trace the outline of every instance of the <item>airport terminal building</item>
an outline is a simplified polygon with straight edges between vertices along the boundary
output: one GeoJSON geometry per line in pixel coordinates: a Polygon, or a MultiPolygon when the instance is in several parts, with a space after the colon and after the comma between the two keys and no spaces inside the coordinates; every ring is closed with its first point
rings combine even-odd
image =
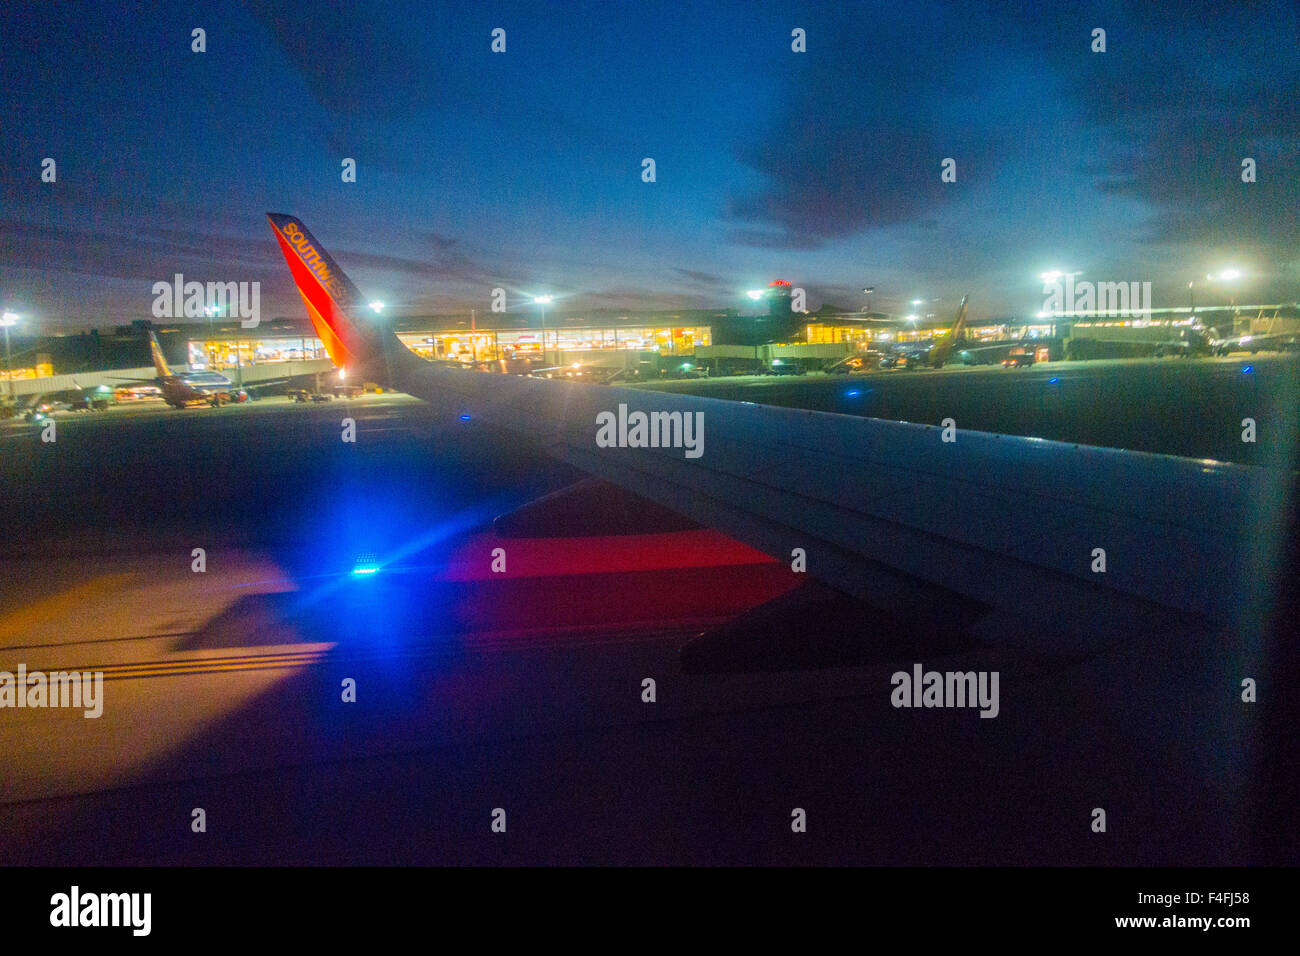
{"type": "MultiPolygon", "coordinates": [[[[732,309],[625,312],[600,311],[562,312],[547,317],[544,330],[537,314],[453,314],[392,317],[392,326],[403,343],[424,358],[467,363],[490,362],[535,366],[664,364],[690,361],[723,371],[782,358],[819,369],[858,351],[930,337],[933,328],[893,322],[881,314],[828,311],[790,317],[786,334],[773,340],[767,316],[749,316],[732,309]]],[[[147,331],[154,330],[168,359],[175,364],[226,371],[274,362],[324,360],[328,355],[307,317],[265,320],[252,330],[230,320],[161,323],[142,320],[108,330],[52,336],[24,343],[20,353],[31,358],[14,366],[14,378],[24,379],[116,368],[134,368],[149,364],[147,331]]],[[[1001,322],[970,329],[973,340],[984,342],[1020,336],[1025,327],[1001,322]]],[[[1050,324],[1033,329],[1050,335],[1050,324]]]]}
{"type": "MultiPolygon", "coordinates": [[[[879,313],[849,312],[830,307],[808,314],[781,313],[787,302],[775,295],[769,315],[743,315],[736,309],[653,311],[560,311],[541,320],[540,313],[462,313],[392,317],[391,324],[404,344],[427,359],[468,363],[494,362],[511,369],[584,365],[667,368],[684,363],[707,367],[715,373],[738,371],[779,360],[813,369],[824,368],[848,356],[928,338],[948,325],[945,317],[915,324],[879,313]],[[782,335],[773,336],[772,317],[783,320],[782,335]]],[[[328,356],[307,317],[267,319],[254,329],[243,329],[238,322],[224,319],[165,324],[143,320],[109,329],[15,341],[14,381],[149,365],[148,330],[155,331],[169,360],[177,365],[226,371],[285,361],[328,361],[328,356]]],[[[1035,342],[1037,359],[1128,357],[1157,354],[1159,343],[1177,340],[1191,327],[1205,325],[1254,335],[1300,334],[1300,308],[1291,306],[1239,307],[1232,309],[1160,310],[1148,317],[1060,316],[999,320],[968,327],[966,343],[969,347],[1035,342]]],[[[958,350],[954,362],[1001,360],[996,349],[983,348],[973,357],[958,350]]]]}
{"type": "MultiPolygon", "coordinates": [[[[789,335],[770,343],[760,325],[751,336],[746,331],[763,318],[741,315],[735,310],[683,310],[670,312],[572,312],[549,316],[544,330],[536,315],[500,314],[464,314],[396,317],[391,321],[398,337],[411,350],[428,359],[471,363],[484,362],[528,363],[541,366],[594,365],[633,365],[639,362],[687,361],[720,369],[748,366],[780,358],[820,369],[858,351],[928,338],[935,329],[889,321],[885,316],[831,312],[796,317],[789,335]]],[[[277,319],[247,332],[232,323],[176,327],[167,352],[194,365],[225,369],[262,362],[327,357],[308,320],[277,319]]],[[[1017,338],[1030,333],[1047,337],[1054,331],[1052,323],[996,323],[970,329],[972,341],[982,343],[1017,338]]]]}

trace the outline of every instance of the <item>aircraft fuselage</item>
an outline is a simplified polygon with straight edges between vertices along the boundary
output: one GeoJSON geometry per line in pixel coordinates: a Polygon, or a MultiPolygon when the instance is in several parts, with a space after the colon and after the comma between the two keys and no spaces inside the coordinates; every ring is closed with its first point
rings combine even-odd
{"type": "Polygon", "coordinates": [[[225,376],[211,372],[200,372],[159,377],[158,383],[166,403],[180,409],[193,404],[208,404],[216,406],[244,401],[247,395],[225,376]]]}

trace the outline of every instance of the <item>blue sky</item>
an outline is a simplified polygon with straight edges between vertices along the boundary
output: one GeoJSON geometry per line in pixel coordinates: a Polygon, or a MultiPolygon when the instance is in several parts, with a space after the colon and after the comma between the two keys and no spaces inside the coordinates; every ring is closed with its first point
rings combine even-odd
{"type": "Polygon", "coordinates": [[[264,316],[301,311],[263,215],[268,209],[300,215],[364,291],[411,313],[487,308],[492,288],[557,294],[566,309],[746,306],[742,291],[779,276],[807,289],[809,302],[861,306],[863,284],[877,287],[873,308],[904,312],[911,297],[939,298],[945,312],[969,291],[975,316],[1024,315],[1042,302],[1037,273],[1058,266],[1100,281],[1153,281],[1158,305],[1186,302],[1186,281],[1230,264],[1247,272],[1240,294],[1251,302],[1300,299],[1297,207],[1300,77],[1293,45],[1300,29],[1294,4],[1157,4],[604,3],[167,4],[159,11],[115,12],[106,5],[7,4],[3,11],[0,153],[0,301],[52,330],[148,318],[152,283],[172,278],[261,281],[264,316]],[[57,159],[58,183],[39,182],[43,157],[57,159]],[[957,159],[957,183],[940,183],[940,160],[957,159]],[[1243,156],[1257,159],[1258,182],[1240,182],[1243,156]],[[190,29],[207,30],[207,53],[190,52],[190,29]],[[489,51],[492,28],[507,30],[507,53],[489,51]],[[358,161],[357,183],[340,182],[342,158],[358,161]],[[1090,51],[1092,28],[1107,29],[1107,53],[1090,51]],[[641,182],[642,158],[655,158],[658,182],[641,182]],[[807,30],[807,53],[791,52],[793,28],[807,30]]]}

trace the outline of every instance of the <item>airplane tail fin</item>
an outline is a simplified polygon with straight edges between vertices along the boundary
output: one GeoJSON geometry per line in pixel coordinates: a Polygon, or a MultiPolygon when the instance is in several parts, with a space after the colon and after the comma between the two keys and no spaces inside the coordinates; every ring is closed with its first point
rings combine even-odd
{"type": "Polygon", "coordinates": [[[357,288],[299,219],[285,214],[267,213],[268,218],[317,334],[335,365],[349,372],[383,384],[392,384],[394,365],[420,359],[407,350],[377,315],[371,313],[357,288]]]}
{"type": "Polygon", "coordinates": [[[153,331],[149,331],[148,335],[150,344],[150,348],[153,362],[157,376],[161,378],[170,376],[173,374],[167,363],[156,336],[153,331]]]}
{"type": "Polygon", "coordinates": [[[963,336],[966,328],[968,310],[967,306],[968,300],[968,296],[963,296],[958,311],[952,330],[951,340],[955,341],[963,336]]]}

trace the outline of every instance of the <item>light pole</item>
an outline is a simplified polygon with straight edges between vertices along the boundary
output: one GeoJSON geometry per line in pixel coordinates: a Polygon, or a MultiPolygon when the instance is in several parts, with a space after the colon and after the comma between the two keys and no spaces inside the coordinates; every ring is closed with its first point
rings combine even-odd
{"type": "MultiPolygon", "coordinates": [[[[534,297],[533,302],[539,305],[541,318],[541,337],[542,357],[543,367],[547,367],[548,362],[547,357],[545,310],[546,305],[552,302],[552,296],[548,295],[534,297]]],[[[558,336],[557,338],[557,353],[558,351],[558,336]]]]}
{"type": "Polygon", "coordinates": [[[12,361],[9,328],[17,324],[19,317],[16,313],[5,311],[0,319],[0,324],[4,329],[6,360],[6,375],[8,386],[9,403],[14,405],[15,397],[12,370],[12,361]]]}
{"type": "Polygon", "coordinates": [[[937,298],[925,299],[919,298],[910,300],[910,304],[913,308],[914,312],[906,317],[913,323],[913,333],[915,334],[917,320],[925,320],[933,317],[934,313],[925,312],[925,307],[931,304],[940,302],[942,298],[937,298]]]}
{"type": "Polygon", "coordinates": [[[1228,268],[1221,271],[1218,277],[1219,282],[1229,284],[1231,290],[1229,294],[1229,306],[1233,313],[1232,322],[1233,334],[1241,334],[1238,325],[1238,316],[1235,302],[1236,296],[1235,283],[1242,275],[1241,270],[1234,268],[1228,268]]]}
{"type": "Polygon", "coordinates": [[[220,314],[220,309],[215,306],[206,306],[204,311],[208,318],[209,324],[209,341],[205,346],[205,354],[207,357],[207,367],[212,368],[214,364],[212,360],[212,349],[215,336],[213,320],[215,316],[220,314]]]}
{"type": "Polygon", "coordinates": [[[870,296],[874,291],[874,287],[866,287],[862,289],[862,293],[866,296],[866,314],[868,318],[870,315],[870,296]]]}
{"type": "Polygon", "coordinates": [[[236,354],[237,368],[237,385],[241,390],[243,385],[242,372],[242,345],[240,331],[243,325],[243,321],[237,320],[234,327],[235,333],[236,354]]]}
{"type": "MultiPolygon", "coordinates": [[[[1064,278],[1065,282],[1061,313],[1073,313],[1073,278],[1084,273],[1080,271],[1066,273],[1061,270],[1054,269],[1040,274],[1040,279],[1046,284],[1055,284],[1064,278]]],[[[1049,317],[1060,318],[1043,309],[1036,317],[1049,317]]],[[[1028,337],[1028,319],[1021,329],[1022,337],[1028,337]]],[[[1052,321],[1052,332],[1054,337],[1058,330],[1058,322],[1052,321]]],[[[1072,325],[1067,325],[1067,329],[1072,330],[1072,325]]]]}
{"type": "MultiPolygon", "coordinates": [[[[1233,268],[1225,268],[1217,276],[1211,273],[1206,274],[1202,285],[1211,285],[1216,282],[1228,284],[1235,283],[1242,275],[1241,269],[1233,268]]],[[[1235,308],[1235,290],[1229,294],[1229,307],[1235,311],[1232,322],[1232,333],[1237,334],[1235,308]]],[[[1189,294],[1189,303],[1193,317],[1195,313],[1193,289],[1196,279],[1188,282],[1189,294]]]]}

